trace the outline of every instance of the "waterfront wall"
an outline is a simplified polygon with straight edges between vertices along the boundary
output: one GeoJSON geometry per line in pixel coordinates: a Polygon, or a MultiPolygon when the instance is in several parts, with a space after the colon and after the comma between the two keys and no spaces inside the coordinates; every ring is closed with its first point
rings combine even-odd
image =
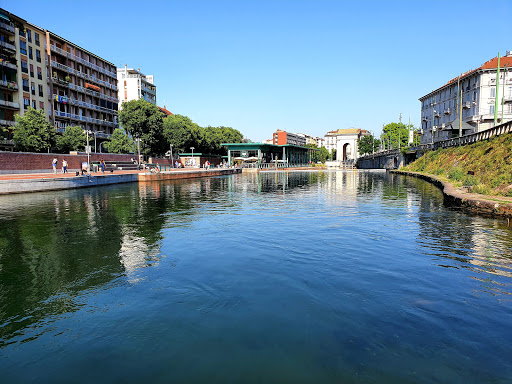
{"type": "Polygon", "coordinates": [[[155,174],[149,173],[109,174],[95,174],[90,177],[86,176],[68,177],[57,177],[21,179],[13,179],[0,181],[0,195],[5,194],[12,194],[30,192],[37,192],[59,190],[81,188],[132,182],[154,182],[167,180],[219,176],[228,175],[241,172],[241,169],[222,169],[207,171],[200,168],[195,170],[182,170],[155,174]]]}
{"type": "MultiPolygon", "coordinates": [[[[58,169],[60,169],[64,158],[68,163],[68,170],[81,170],[81,163],[87,161],[87,154],[81,153],[76,155],[66,154],[44,153],[14,152],[4,151],[0,151],[0,174],[21,173],[33,173],[52,172],[52,160],[57,157],[58,163],[58,169]]],[[[103,160],[107,161],[129,161],[135,156],[128,154],[117,154],[97,153],[90,155],[90,162],[103,160]]]]}
{"type": "Polygon", "coordinates": [[[405,156],[397,150],[393,150],[395,151],[390,151],[367,156],[359,158],[356,163],[356,167],[359,169],[388,169],[386,170],[397,169],[405,164],[405,156]]]}

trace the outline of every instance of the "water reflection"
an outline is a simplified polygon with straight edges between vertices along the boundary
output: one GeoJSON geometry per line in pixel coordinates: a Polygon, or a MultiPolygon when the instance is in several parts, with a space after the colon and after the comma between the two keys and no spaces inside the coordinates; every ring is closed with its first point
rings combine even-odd
{"type": "MultiPolygon", "coordinates": [[[[179,329],[189,323],[206,336],[198,342],[209,347],[207,330],[213,317],[220,329],[247,329],[247,333],[239,336],[254,351],[266,350],[267,344],[256,330],[276,318],[281,330],[297,330],[288,340],[296,347],[304,330],[320,328],[311,334],[311,340],[321,339],[329,349],[316,355],[315,360],[352,370],[370,350],[391,356],[402,349],[390,350],[382,346],[393,344],[401,326],[407,328],[408,337],[420,337],[413,329],[427,313],[445,313],[446,307],[460,305],[458,315],[468,310],[464,303],[497,311],[492,301],[476,302],[475,297],[492,297],[503,303],[510,296],[512,242],[509,230],[502,221],[470,216],[443,206],[443,198],[438,189],[421,180],[380,172],[350,171],[321,171],[317,172],[271,172],[156,183],[143,183],[83,190],[0,197],[0,349],[36,340],[51,329],[56,338],[64,330],[50,325],[83,310],[112,310],[111,305],[103,303],[92,309],[90,300],[106,292],[132,304],[130,316],[146,319],[145,327],[156,319],[162,324],[171,323],[179,329]],[[372,330],[370,335],[359,336],[358,322],[372,330]],[[447,293],[459,295],[444,304],[447,293]],[[134,291],[138,292],[137,300],[127,300],[134,291]]],[[[274,337],[283,343],[278,330],[274,329],[274,337]]],[[[172,334],[171,341],[184,336],[172,334]]]]}

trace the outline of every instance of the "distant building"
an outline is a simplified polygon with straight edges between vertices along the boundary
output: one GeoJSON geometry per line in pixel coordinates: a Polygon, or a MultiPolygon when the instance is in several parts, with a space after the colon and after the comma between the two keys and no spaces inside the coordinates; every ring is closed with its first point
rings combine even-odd
{"type": "Polygon", "coordinates": [[[122,104],[129,101],[143,99],[156,106],[156,86],[154,83],[154,75],[145,75],[138,69],[128,68],[125,64],[125,68],[117,68],[117,76],[119,87],[119,91],[118,96],[121,102],[120,109],[122,109],[122,104]]]}
{"type": "Polygon", "coordinates": [[[372,134],[368,131],[356,128],[352,128],[348,129],[340,129],[328,132],[325,136],[325,147],[331,154],[334,149],[336,149],[336,160],[339,161],[355,160],[359,157],[358,148],[358,142],[360,138],[371,135],[372,134]]]}
{"type": "Polygon", "coordinates": [[[162,107],[158,107],[161,112],[165,115],[164,117],[166,116],[173,115],[173,113],[166,109],[165,104],[163,108],[162,107]]]}
{"type": "Polygon", "coordinates": [[[512,51],[508,51],[506,55],[500,59],[500,68],[499,89],[496,89],[498,59],[495,57],[474,70],[469,71],[449,81],[444,85],[420,98],[421,106],[421,121],[422,133],[421,140],[422,144],[444,140],[459,135],[459,127],[462,126],[463,135],[488,129],[494,126],[495,98],[498,93],[498,123],[512,120],[512,75],[510,71],[512,64],[512,51]],[[461,116],[462,123],[458,123],[461,116]]]}
{"type": "Polygon", "coordinates": [[[306,146],[306,138],[298,134],[286,132],[278,129],[273,135],[273,145],[287,145],[306,146]]]}

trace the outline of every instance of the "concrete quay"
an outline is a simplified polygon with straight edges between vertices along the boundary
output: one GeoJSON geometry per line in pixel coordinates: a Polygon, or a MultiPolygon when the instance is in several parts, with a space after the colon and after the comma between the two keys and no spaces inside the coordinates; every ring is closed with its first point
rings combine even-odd
{"type": "Polygon", "coordinates": [[[241,172],[241,169],[215,169],[211,170],[197,169],[177,169],[175,170],[158,173],[154,173],[135,171],[118,171],[114,173],[93,173],[89,176],[75,176],[75,173],[59,174],[48,173],[42,174],[22,174],[0,175],[0,195],[23,193],[71,189],[108,185],[132,182],[151,182],[178,179],[219,176],[228,175],[241,172]]]}

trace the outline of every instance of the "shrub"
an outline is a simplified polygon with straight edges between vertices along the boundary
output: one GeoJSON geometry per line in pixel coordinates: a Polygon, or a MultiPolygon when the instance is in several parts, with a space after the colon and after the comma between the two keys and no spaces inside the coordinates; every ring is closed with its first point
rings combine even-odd
{"type": "Polygon", "coordinates": [[[459,181],[463,179],[465,175],[465,173],[463,169],[459,167],[455,167],[450,170],[448,174],[448,178],[454,180],[459,181]]]}

